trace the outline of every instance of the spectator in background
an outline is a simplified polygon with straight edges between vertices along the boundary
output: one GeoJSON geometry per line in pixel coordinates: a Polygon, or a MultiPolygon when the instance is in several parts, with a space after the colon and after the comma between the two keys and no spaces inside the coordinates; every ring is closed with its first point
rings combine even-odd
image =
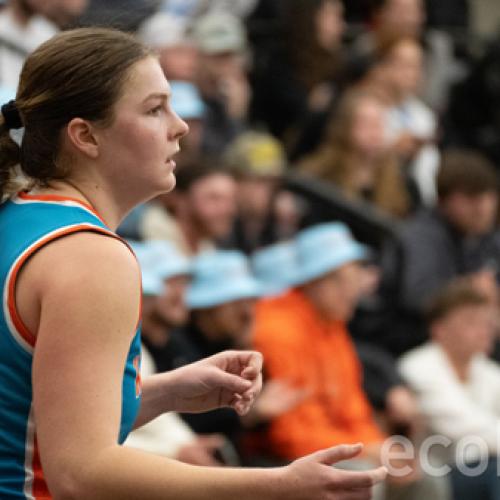
{"type": "Polygon", "coordinates": [[[237,203],[238,207],[238,214],[232,234],[227,244],[248,253],[260,247],[264,244],[281,239],[281,229],[276,208],[280,196],[279,189],[288,164],[283,147],[279,141],[269,134],[255,131],[249,131],[244,133],[230,145],[225,154],[226,161],[235,173],[238,185],[237,203]]]}
{"type": "Polygon", "coordinates": [[[0,11],[0,85],[14,90],[18,87],[19,78],[24,61],[28,55],[40,45],[58,32],[57,26],[41,15],[33,4],[31,0],[9,0],[5,8],[0,11]]]}
{"type": "Polygon", "coordinates": [[[367,91],[359,91],[346,94],[342,99],[329,127],[329,133],[318,150],[311,155],[303,159],[299,166],[302,171],[335,185],[347,196],[356,200],[364,200],[374,204],[378,208],[387,213],[397,217],[402,217],[408,213],[410,201],[398,159],[389,148],[385,132],[388,110],[387,106],[375,93],[367,91]]]}
{"type": "Polygon", "coordinates": [[[161,66],[167,78],[171,81],[177,80],[191,82],[195,81],[195,76],[198,63],[198,51],[193,41],[188,38],[186,21],[180,17],[167,14],[163,12],[158,12],[144,21],[140,26],[138,30],[137,35],[143,43],[155,49],[158,53],[161,66]]]}
{"type": "Polygon", "coordinates": [[[428,311],[428,319],[431,338],[428,343],[407,353],[400,361],[400,371],[415,392],[430,433],[445,437],[448,441],[448,446],[435,446],[431,448],[433,466],[440,467],[445,464],[453,467],[454,500],[468,500],[472,498],[498,499],[499,481],[497,470],[497,459],[499,451],[498,439],[500,428],[500,369],[498,364],[488,359],[487,355],[491,352],[497,327],[498,309],[467,279],[460,279],[446,285],[434,299],[428,311]],[[483,448],[473,445],[461,449],[459,442],[464,439],[480,441],[483,448]],[[476,470],[479,474],[462,474],[456,464],[465,464],[472,470],[476,470]],[[486,468],[478,472],[479,461],[486,460],[486,468]]]}
{"type": "MultiPolygon", "coordinates": [[[[374,409],[378,411],[379,422],[383,423],[388,432],[411,436],[416,435],[418,428],[418,423],[415,400],[403,382],[397,371],[394,359],[373,344],[356,342],[356,349],[363,367],[363,385],[367,396],[374,409]]],[[[263,286],[267,297],[275,297],[283,294],[296,285],[298,264],[295,245],[294,241],[285,241],[265,247],[255,252],[252,256],[252,266],[257,277],[263,286]]],[[[359,279],[368,292],[366,274],[359,279]]]]}
{"type": "Polygon", "coordinates": [[[229,143],[237,137],[245,128],[251,91],[247,75],[247,40],[244,26],[240,20],[230,14],[222,12],[213,12],[201,17],[193,25],[192,34],[200,54],[196,80],[197,85],[207,108],[205,133],[203,139],[203,151],[212,154],[221,154],[229,143]]]}
{"type": "MultiPolygon", "coordinates": [[[[189,262],[174,251],[168,244],[161,242],[142,244],[130,242],[141,266],[142,276],[142,348],[140,373],[143,378],[158,372],[158,363],[154,361],[150,350],[144,344],[151,345],[157,353],[159,346],[164,348],[169,336],[169,329],[183,323],[187,318],[187,309],[182,291],[185,287],[179,287],[179,281],[183,279],[186,284],[190,271],[189,262]]],[[[174,411],[158,417],[144,426],[132,432],[124,444],[144,451],[171,458],[195,465],[215,466],[219,464],[214,457],[216,449],[222,446],[224,440],[219,436],[197,436],[174,411]]]]}
{"type": "Polygon", "coordinates": [[[227,238],[233,226],[236,215],[236,196],[237,186],[232,173],[227,169],[216,163],[197,163],[185,165],[176,172],[177,186],[175,191],[157,199],[145,209],[140,225],[140,234],[142,239],[149,240],[161,239],[169,241],[184,255],[193,256],[204,250],[214,249],[218,241],[227,238]]]}
{"type": "MultiPolygon", "coordinates": [[[[191,310],[190,320],[186,327],[175,330],[172,335],[171,358],[171,369],[176,368],[205,357],[207,353],[215,354],[222,350],[240,348],[250,345],[250,337],[253,324],[256,299],[262,294],[262,287],[250,272],[247,259],[238,251],[216,251],[199,256],[194,265],[194,279],[188,291],[187,302],[191,310]]],[[[264,388],[262,394],[251,413],[242,421],[233,410],[222,409],[202,415],[183,415],[184,419],[198,432],[203,433],[222,432],[238,449],[243,425],[254,426],[290,408],[302,397],[302,392],[294,390],[284,383],[276,383],[264,388]]]]}
{"type": "MultiPolygon", "coordinates": [[[[269,451],[280,457],[291,460],[305,452],[318,450],[326,443],[333,444],[344,440],[365,443],[364,459],[373,463],[380,462],[380,448],[385,437],[376,424],[371,407],[362,389],[361,367],[345,324],[353,313],[362,291],[360,285],[362,273],[359,261],[366,257],[366,248],[354,241],[345,225],[338,223],[326,223],[304,230],[297,238],[297,272],[295,281],[298,287],[284,294],[260,303],[257,310],[254,345],[266,358],[266,371],[270,380],[285,380],[297,388],[309,390],[309,396],[299,405],[273,420],[267,433],[269,451]]],[[[436,499],[447,498],[443,485],[419,474],[417,463],[411,463],[413,472],[398,485],[388,485],[387,498],[382,495],[374,498],[436,499]]]]}
{"type": "Polygon", "coordinates": [[[438,204],[435,209],[423,209],[402,226],[400,234],[400,249],[388,248],[383,259],[384,274],[383,287],[387,300],[395,310],[396,317],[392,317],[380,332],[380,342],[385,337],[385,346],[396,355],[420,344],[425,338],[425,330],[422,321],[422,314],[429,297],[457,276],[466,275],[495,275],[500,266],[500,235],[496,227],[498,204],[498,179],[494,166],[475,152],[456,150],[445,152],[437,180],[438,204]]]}
{"type": "Polygon", "coordinates": [[[293,151],[299,139],[299,133],[303,122],[313,120],[312,116],[320,115],[320,129],[323,122],[323,115],[328,112],[338,93],[338,81],[340,77],[342,62],[341,40],[344,30],[343,7],[340,0],[290,0],[283,3],[284,31],[282,43],[269,54],[264,54],[263,68],[255,76],[255,100],[253,106],[254,119],[258,122],[263,121],[269,128],[270,132],[286,142],[287,150],[293,151]]]}
{"type": "Polygon", "coordinates": [[[384,46],[398,38],[407,37],[419,39],[425,48],[425,57],[424,61],[426,73],[425,85],[422,91],[425,101],[435,110],[442,111],[446,108],[450,86],[463,76],[464,70],[455,60],[453,52],[453,44],[450,38],[446,33],[432,29],[425,30],[426,12],[423,0],[375,0],[371,24],[372,30],[360,36],[355,42],[353,50],[358,53],[364,53],[377,52],[380,47],[384,46]]]}
{"type": "Polygon", "coordinates": [[[439,152],[435,144],[437,140],[437,118],[433,111],[418,98],[418,91],[423,80],[423,54],[422,47],[416,39],[410,38],[400,38],[381,48],[380,59],[383,68],[382,77],[389,99],[389,111],[387,119],[387,131],[389,140],[408,169],[408,176],[412,181],[416,189],[416,201],[429,206],[434,204],[436,200],[435,179],[439,163],[439,152]]]}

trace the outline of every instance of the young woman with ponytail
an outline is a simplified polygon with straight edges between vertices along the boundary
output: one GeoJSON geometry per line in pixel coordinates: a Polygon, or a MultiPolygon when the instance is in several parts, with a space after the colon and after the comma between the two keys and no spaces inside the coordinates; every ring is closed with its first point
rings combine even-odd
{"type": "Polygon", "coordinates": [[[174,159],[181,137],[188,132],[186,124],[172,111],[169,102],[170,88],[155,57],[131,36],[116,31],[89,28],[63,32],[44,44],[26,60],[15,100],[0,108],[0,281],[4,306],[0,311],[0,499],[237,499],[370,499],[370,486],[384,478],[385,471],[347,472],[327,466],[360,453],[361,445],[343,446],[322,451],[278,469],[219,469],[195,467],[120,446],[129,431],[167,411],[202,411],[229,405],[241,414],[246,413],[261,388],[262,355],[254,352],[225,352],[180,369],[140,381],[140,271],[131,250],[114,234],[117,225],[134,206],[174,187],[174,159]],[[10,136],[23,126],[20,147],[10,136]],[[25,189],[19,192],[19,178],[25,189]]]}

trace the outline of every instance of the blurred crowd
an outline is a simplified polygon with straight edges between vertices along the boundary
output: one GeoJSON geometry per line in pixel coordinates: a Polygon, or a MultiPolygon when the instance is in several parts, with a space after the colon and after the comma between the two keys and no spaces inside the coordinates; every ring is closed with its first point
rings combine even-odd
{"type": "Polygon", "coordinates": [[[391,478],[377,499],[500,499],[500,483],[496,471],[500,425],[499,271],[500,267],[499,197],[500,137],[500,13],[494,2],[399,0],[107,0],[5,0],[0,3],[0,97],[3,103],[14,96],[25,55],[60,30],[91,23],[129,29],[156,51],[172,90],[171,106],[191,127],[177,156],[176,189],[134,210],[118,230],[136,252],[143,274],[143,375],[173,369],[226,349],[256,348],[265,355],[265,386],[251,413],[242,419],[229,409],[200,414],[165,415],[132,434],[127,444],[198,465],[276,465],[335,444],[364,442],[362,458],[343,465],[354,469],[379,463],[385,438],[402,434],[417,447],[429,435],[444,436],[449,444],[432,452],[434,462],[451,467],[444,477],[435,477],[422,468],[417,457],[400,459],[400,467],[411,466],[409,475],[391,478]],[[459,459],[471,467],[487,458],[489,467],[473,478],[465,475],[456,460],[461,441],[474,436],[486,443],[459,459]],[[482,11],[487,12],[489,31],[476,19],[482,11]],[[322,206],[313,201],[321,193],[322,206]]]}

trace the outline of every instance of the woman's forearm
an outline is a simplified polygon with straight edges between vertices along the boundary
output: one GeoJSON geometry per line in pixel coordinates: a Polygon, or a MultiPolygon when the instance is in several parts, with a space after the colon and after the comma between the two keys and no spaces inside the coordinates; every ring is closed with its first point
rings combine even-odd
{"type": "Polygon", "coordinates": [[[137,450],[118,446],[102,451],[84,473],[79,472],[79,480],[71,498],[101,500],[119,498],[123,500],[171,500],[202,500],[206,499],[231,500],[235,498],[239,500],[271,500],[283,498],[284,486],[283,469],[242,469],[197,467],[144,453],[137,450]]]}
{"type": "Polygon", "coordinates": [[[150,376],[143,380],[142,389],[141,408],[133,428],[139,428],[162,414],[170,411],[174,411],[170,388],[173,382],[172,377],[172,372],[166,372],[150,376]]]}

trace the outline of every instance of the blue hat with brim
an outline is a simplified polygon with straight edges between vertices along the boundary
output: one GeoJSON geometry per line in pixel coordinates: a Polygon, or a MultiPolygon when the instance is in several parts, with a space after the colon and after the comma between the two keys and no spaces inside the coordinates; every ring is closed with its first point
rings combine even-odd
{"type": "Polygon", "coordinates": [[[323,223],[303,230],[296,236],[296,246],[298,269],[295,279],[295,285],[302,285],[335,270],[348,263],[367,259],[369,255],[369,249],[355,240],[347,226],[342,223],[323,223]]]}
{"type": "Polygon", "coordinates": [[[155,241],[139,242],[128,241],[138,260],[143,273],[157,276],[161,280],[165,280],[172,277],[192,274],[192,263],[174,247],[171,243],[160,240],[155,241]]]}
{"type": "Polygon", "coordinates": [[[182,275],[190,276],[193,272],[192,263],[187,257],[180,253],[172,243],[161,240],[155,240],[146,242],[149,252],[150,260],[150,264],[154,271],[163,280],[182,275]]]}
{"type": "Polygon", "coordinates": [[[142,275],[142,294],[148,296],[159,296],[163,294],[165,288],[164,284],[161,279],[158,278],[158,276],[148,273],[142,272],[141,277],[142,275]]]}
{"type": "Polygon", "coordinates": [[[172,244],[162,241],[139,242],[129,240],[127,242],[135,253],[141,269],[143,294],[146,295],[161,295],[165,289],[165,285],[164,280],[177,276],[188,275],[192,273],[191,265],[188,259],[178,252],[172,244]]]}
{"type": "Polygon", "coordinates": [[[258,250],[252,255],[251,261],[254,272],[263,289],[264,296],[276,296],[281,294],[294,285],[296,280],[297,258],[295,246],[293,242],[288,241],[274,244],[258,250]]]}
{"type": "Polygon", "coordinates": [[[263,290],[260,284],[251,273],[248,261],[245,255],[238,251],[214,251],[202,254],[195,260],[193,280],[187,292],[186,302],[190,309],[204,309],[239,300],[262,297],[263,290]]]}
{"type": "Polygon", "coordinates": [[[171,104],[172,108],[179,116],[182,120],[188,120],[203,119],[205,115],[206,107],[196,86],[190,82],[180,81],[170,81],[171,91],[172,91],[171,104]]]}

